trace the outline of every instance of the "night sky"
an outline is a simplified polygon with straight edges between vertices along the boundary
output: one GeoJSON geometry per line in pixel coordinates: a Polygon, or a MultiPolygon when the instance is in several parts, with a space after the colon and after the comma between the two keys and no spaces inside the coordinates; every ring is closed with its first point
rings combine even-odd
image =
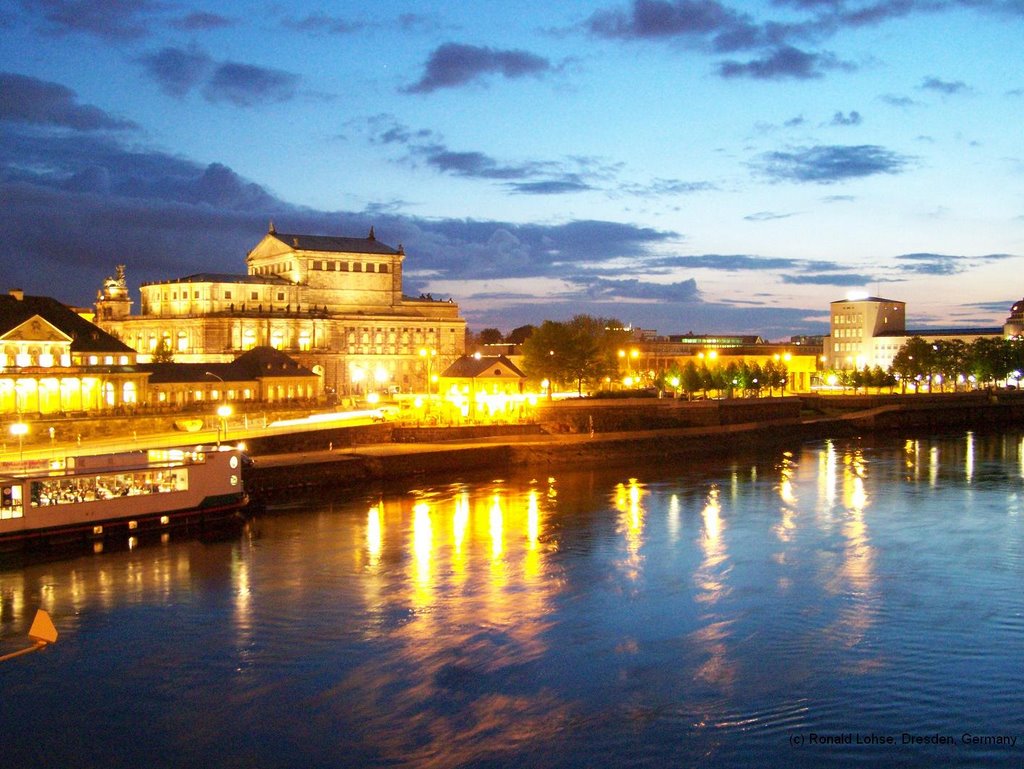
{"type": "Polygon", "coordinates": [[[1000,325],[1024,286],[1024,3],[1019,0],[781,0],[727,4],[706,0],[310,3],[180,2],[173,0],[13,0],[0,8],[0,259],[6,285],[85,306],[121,262],[137,301],[139,283],[205,272],[245,273],[244,258],[273,221],[279,231],[364,237],[372,224],[379,240],[406,249],[405,293],[456,298],[472,328],[516,326],[586,312],[661,332],[749,332],[775,339],[827,330],[828,303],[856,290],[907,301],[909,325],[1000,325]]]}

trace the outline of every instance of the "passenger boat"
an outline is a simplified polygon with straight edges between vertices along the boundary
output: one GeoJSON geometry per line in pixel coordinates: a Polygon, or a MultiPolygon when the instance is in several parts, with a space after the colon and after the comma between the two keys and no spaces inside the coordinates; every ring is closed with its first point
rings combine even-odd
{"type": "Polygon", "coordinates": [[[220,518],[239,515],[249,501],[242,482],[242,467],[248,460],[238,448],[199,447],[187,449],[160,449],[91,456],[69,457],[63,460],[25,465],[7,475],[0,471],[0,545],[3,549],[34,544],[68,544],[124,534],[134,536],[184,525],[197,525],[220,518]]]}

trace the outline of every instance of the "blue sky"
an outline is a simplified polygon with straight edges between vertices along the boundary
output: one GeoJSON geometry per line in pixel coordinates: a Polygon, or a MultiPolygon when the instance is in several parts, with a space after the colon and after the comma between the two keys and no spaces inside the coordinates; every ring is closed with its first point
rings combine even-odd
{"type": "Polygon", "coordinates": [[[662,333],[749,331],[774,339],[826,330],[828,303],[856,289],[907,301],[910,324],[998,325],[1024,289],[1024,3],[1019,0],[787,0],[735,3],[695,0],[315,3],[179,2],[172,0],[16,0],[0,9],[0,258],[7,285],[85,305],[117,264],[126,263],[130,286],[205,271],[244,273],[244,257],[273,220],[279,231],[362,236],[372,224],[380,241],[406,248],[406,293],[455,297],[473,329],[517,326],[589,312],[662,333]]]}

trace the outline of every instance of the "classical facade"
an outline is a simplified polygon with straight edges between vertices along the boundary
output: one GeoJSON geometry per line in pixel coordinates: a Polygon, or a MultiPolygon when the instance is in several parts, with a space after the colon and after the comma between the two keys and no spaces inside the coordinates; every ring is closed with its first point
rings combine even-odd
{"type": "Polygon", "coordinates": [[[464,353],[465,324],[454,301],[403,295],[402,274],[405,252],[378,241],[372,228],[366,238],[357,238],[280,233],[272,226],[246,257],[246,275],[204,273],[142,285],[139,315],[132,315],[123,269],[105,284],[96,302],[98,324],[144,356],[173,359],[180,362],[228,362],[247,351],[264,345],[282,351],[320,376],[325,392],[353,396],[381,390],[424,391],[431,376],[464,353]]]}
{"type": "Polygon", "coordinates": [[[14,290],[0,297],[0,413],[16,415],[96,412],[123,407],[132,407],[145,397],[148,375],[136,369],[136,354],[134,350],[86,320],[69,307],[52,298],[26,295],[21,290],[14,290]]]}

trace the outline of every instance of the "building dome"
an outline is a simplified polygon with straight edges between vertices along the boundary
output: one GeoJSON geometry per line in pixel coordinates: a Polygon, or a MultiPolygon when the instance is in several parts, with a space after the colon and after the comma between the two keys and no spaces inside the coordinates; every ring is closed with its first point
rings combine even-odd
{"type": "Polygon", "coordinates": [[[1011,308],[1010,314],[1004,326],[1004,333],[1006,337],[1024,336],[1024,298],[1014,303],[1011,308]]]}

